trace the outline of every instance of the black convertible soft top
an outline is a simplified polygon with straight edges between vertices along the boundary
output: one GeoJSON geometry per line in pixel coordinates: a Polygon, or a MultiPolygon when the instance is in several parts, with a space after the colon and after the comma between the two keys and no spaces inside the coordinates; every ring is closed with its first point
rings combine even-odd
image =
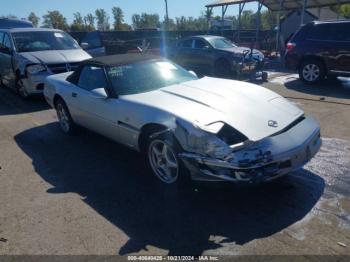
{"type": "Polygon", "coordinates": [[[80,65],[72,74],[67,77],[67,81],[68,81],[74,84],[77,84],[82,68],[86,65],[95,65],[104,67],[105,66],[113,66],[126,65],[157,59],[155,60],[163,59],[159,56],[146,54],[136,53],[132,53],[130,54],[122,54],[116,55],[104,56],[93,58],[86,60],[80,64],[80,65]]]}
{"type": "Polygon", "coordinates": [[[133,53],[129,54],[123,54],[106,56],[98,57],[89,59],[84,62],[84,64],[97,64],[103,66],[113,66],[124,65],[142,62],[145,61],[157,59],[161,59],[161,57],[159,56],[147,54],[133,53]]]}

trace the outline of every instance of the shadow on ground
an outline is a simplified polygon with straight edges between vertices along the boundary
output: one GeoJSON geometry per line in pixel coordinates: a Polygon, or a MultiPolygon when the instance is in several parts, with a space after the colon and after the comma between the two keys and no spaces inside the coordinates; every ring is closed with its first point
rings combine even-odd
{"type": "Polygon", "coordinates": [[[0,116],[5,115],[12,115],[28,113],[36,112],[46,110],[50,108],[46,102],[43,96],[32,97],[26,100],[22,99],[19,95],[15,94],[11,89],[0,87],[0,116]]]}
{"type": "Polygon", "coordinates": [[[286,88],[300,92],[320,96],[324,96],[345,99],[350,99],[350,78],[339,78],[337,79],[326,79],[319,83],[314,85],[308,85],[297,79],[289,81],[284,84],[286,88]]]}
{"type": "Polygon", "coordinates": [[[15,138],[18,145],[31,159],[37,173],[53,186],[47,192],[51,194],[60,194],[68,192],[77,193],[84,197],[83,201],[128,235],[130,240],[115,252],[122,255],[144,250],[149,245],[168,250],[170,255],[200,255],[204,250],[220,248],[226,243],[244,244],[255,239],[266,237],[280,231],[303,218],[315,205],[323,193],[325,184],[322,178],[310,172],[303,170],[270,184],[255,188],[238,188],[233,186],[219,187],[203,187],[171,191],[164,186],[160,186],[146,170],[139,155],[104,138],[86,131],[75,137],[70,137],[61,133],[58,124],[54,123],[30,129],[19,134],[15,138]],[[210,236],[221,236],[220,241],[210,236]]]}

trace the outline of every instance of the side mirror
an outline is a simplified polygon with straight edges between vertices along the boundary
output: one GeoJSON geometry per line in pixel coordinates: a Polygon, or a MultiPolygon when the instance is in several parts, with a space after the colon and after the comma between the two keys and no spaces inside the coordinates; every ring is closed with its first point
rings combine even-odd
{"type": "Polygon", "coordinates": [[[190,70],[188,72],[193,75],[193,76],[198,77],[196,73],[194,71],[190,70]]]}
{"type": "Polygon", "coordinates": [[[85,42],[82,42],[80,46],[83,48],[81,49],[85,49],[83,50],[89,49],[89,44],[85,42]]]}
{"type": "Polygon", "coordinates": [[[207,45],[203,47],[203,49],[209,51],[211,49],[210,46],[207,45]]]}
{"type": "Polygon", "coordinates": [[[98,99],[107,99],[108,97],[108,96],[104,88],[98,88],[94,89],[90,91],[91,93],[91,97],[98,99]]]}

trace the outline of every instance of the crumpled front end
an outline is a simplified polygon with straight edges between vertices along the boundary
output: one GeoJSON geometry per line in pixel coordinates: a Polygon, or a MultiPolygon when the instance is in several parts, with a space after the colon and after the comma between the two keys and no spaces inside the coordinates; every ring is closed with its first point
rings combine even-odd
{"type": "Polygon", "coordinates": [[[227,181],[241,183],[256,183],[269,181],[298,169],[304,165],[317,153],[321,146],[320,131],[320,127],[316,120],[310,117],[301,117],[279,133],[256,142],[252,142],[248,140],[234,144],[225,142],[209,132],[193,131],[181,123],[177,123],[174,133],[177,139],[185,151],[179,155],[191,173],[193,180],[210,181],[227,181]]]}

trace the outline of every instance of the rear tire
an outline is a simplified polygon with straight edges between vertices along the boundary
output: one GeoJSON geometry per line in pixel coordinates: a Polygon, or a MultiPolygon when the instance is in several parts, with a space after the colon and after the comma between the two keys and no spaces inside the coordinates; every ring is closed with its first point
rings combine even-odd
{"type": "Polygon", "coordinates": [[[301,80],[305,83],[310,84],[315,84],[319,82],[325,78],[325,70],[324,66],[322,62],[316,59],[308,59],[304,61],[300,64],[299,71],[299,76],[301,80]]]}
{"type": "Polygon", "coordinates": [[[67,134],[71,135],[76,133],[76,126],[74,122],[71,117],[69,110],[65,103],[62,99],[58,99],[55,105],[57,115],[62,131],[67,134]]]}

